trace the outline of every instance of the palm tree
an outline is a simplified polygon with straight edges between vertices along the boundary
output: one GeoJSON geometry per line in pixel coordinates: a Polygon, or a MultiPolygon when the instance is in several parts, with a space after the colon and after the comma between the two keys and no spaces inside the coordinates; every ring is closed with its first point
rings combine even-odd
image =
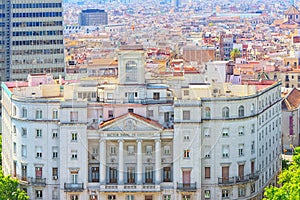
{"type": "Polygon", "coordinates": [[[240,57],[241,53],[239,50],[240,49],[234,48],[230,53],[230,58],[235,61],[236,61],[236,58],[240,57]]]}

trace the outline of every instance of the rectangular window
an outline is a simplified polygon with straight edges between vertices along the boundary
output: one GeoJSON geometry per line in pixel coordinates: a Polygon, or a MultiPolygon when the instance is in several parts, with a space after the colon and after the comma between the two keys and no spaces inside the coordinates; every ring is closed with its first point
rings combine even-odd
{"type": "Polygon", "coordinates": [[[153,117],[154,116],[153,111],[154,110],[147,110],[147,117],[153,117]]]}
{"type": "Polygon", "coordinates": [[[152,146],[148,145],[146,147],[146,154],[148,155],[152,155],[152,146]]]}
{"type": "Polygon", "coordinates": [[[53,147],[52,150],[52,158],[54,159],[58,158],[58,147],[53,147]]]}
{"type": "Polygon", "coordinates": [[[107,98],[108,100],[112,100],[113,98],[113,93],[107,93],[107,98]]]}
{"type": "Polygon", "coordinates": [[[224,137],[228,137],[229,135],[229,129],[227,128],[223,128],[222,133],[223,138],[224,137]]]}
{"type": "Polygon", "coordinates": [[[146,183],[153,183],[153,167],[145,167],[145,179],[146,183]]]}
{"type": "Polygon", "coordinates": [[[244,144],[239,144],[239,147],[238,152],[239,156],[244,156],[244,144]]]}
{"type": "Polygon", "coordinates": [[[42,167],[35,167],[35,174],[36,178],[42,178],[42,167]]]}
{"type": "Polygon", "coordinates": [[[15,142],[13,144],[13,150],[14,154],[16,154],[17,148],[17,146],[15,142]]]}
{"type": "Polygon", "coordinates": [[[210,129],[208,128],[204,128],[203,134],[204,132],[204,137],[210,137],[210,129]]]}
{"type": "Polygon", "coordinates": [[[210,167],[205,167],[205,179],[210,179],[210,167]]]}
{"type": "Polygon", "coordinates": [[[91,176],[92,182],[99,182],[99,167],[91,167],[91,172],[92,178],[91,176]]]}
{"type": "Polygon", "coordinates": [[[71,159],[73,160],[77,160],[77,150],[72,150],[71,153],[71,159]]]}
{"type": "Polygon", "coordinates": [[[158,92],[154,92],[153,95],[153,99],[155,100],[159,100],[160,98],[160,93],[158,92]]]}
{"type": "Polygon", "coordinates": [[[36,136],[37,138],[41,138],[42,136],[42,129],[36,129],[36,136]]]}
{"type": "Polygon", "coordinates": [[[58,119],[58,110],[53,110],[52,117],[52,119],[58,119]]]}
{"type": "Polygon", "coordinates": [[[35,118],[38,119],[42,119],[42,110],[36,110],[36,113],[35,118]]]}
{"type": "Polygon", "coordinates": [[[58,138],[58,134],[57,130],[52,130],[52,137],[53,139],[58,138]]]}
{"type": "Polygon", "coordinates": [[[58,168],[52,168],[52,176],[55,181],[58,177],[58,168]]]}
{"type": "Polygon", "coordinates": [[[163,150],[164,148],[164,155],[170,155],[171,151],[170,153],[170,146],[164,146],[163,150]]]}
{"type": "Polygon", "coordinates": [[[184,137],[184,141],[189,141],[190,139],[189,135],[185,135],[184,137]]]}
{"type": "Polygon", "coordinates": [[[128,155],[134,155],[135,151],[135,150],[133,145],[131,145],[127,147],[128,149],[127,148],[128,152],[128,155]]]}
{"type": "Polygon", "coordinates": [[[110,154],[112,155],[116,155],[116,146],[110,146],[110,154]]]}
{"type": "Polygon", "coordinates": [[[22,108],[22,118],[27,118],[27,109],[26,108],[22,108]]]}
{"type": "Polygon", "coordinates": [[[16,127],[17,126],[13,125],[13,133],[14,133],[18,132],[16,131],[16,127]]]}
{"type": "Polygon", "coordinates": [[[184,150],[184,158],[190,158],[190,150],[184,150]]]}
{"type": "Polygon", "coordinates": [[[229,145],[223,145],[222,150],[223,151],[222,154],[223,158],[228,158],[229,156],[229,145]]]}
{"type": "Polygon", "coordinates": [[[70,122],[78,122],[78,112],[76,111],[71,111],[70,114],[70,122]]]}
{"type": "Polygon", "coordinates": [[[36,190],[36,198],[42,198],[43,196],[42,190],[36,190]]]}
{"type": "Polygon", "coordinates": [[[183,120],[190,120],[190,111],[183,111],[183,120]]]}
{"type": "Polygon", "coordinates": [[[238,197],[244,197],[246,194],[246,188],[244,187],[238,187],[238,197]]]}
{"type": "Polygon", "coordinates": [[[210,156],[211,146],[206,145],[204,148],[204,157],[206,158],[210,158],[210,156]]]}
{"type": "Polygon", "coordinates": [[[71,140],[72,142],[76,142],[78,139],[78,133],[76,132],[72,132],[71,135],[71,140]]]}
{"type": "Polygon", "coordinates": [[[242,126],[243,127],[239,127],[238,135],[240,136],[244,135],[244,127],[242,126]]]}
{"type": "Polygon", "coordinates": [[[145,195],[145,200],[153,200],[153,196],[151,195],[145,195]]]}
{"type": "Polygon", "coordinates": [[[189,90],[183,90],[184,94],[184,96],[189,96],[189,90]]]}
{"type": "Polygon", "coordinates": [[[164,167],[163,170],[163,181],[166,182],[171,182],[171,167],[164,167]]]}
{"type": "Polygon", "coordinates": [[[27,146],[26,145],[22,145],[21,149],[22,147],[22,157],[27,157],[27,146]]]}
{"type": "Polygon", "coordinates": [[[108,195],[108,200],[116,200],[116,195],[108,195]]]}
{"type": "Polygon", "coordinates": [[[229,190],[225,189],[223,189],[222,192],[222,198],[229,198],[229,190]]]}
{"type": "Polygon", "coordinates": [[[211,197],[210,190],[205,190],[204,193],[205,199],[210,199],[211,197]]]}
{"type": "Polygon", "coordinates": [[[191,196],[189,195],[184,194],[183,196],[182,194],[182,199],[185,200],[191,200],[191,196]]]}
{"type": "Polygon", "coordinates": [[[134,195],[127,195],[126,198],[126,200],[134,200],[134,195]]]}
{"type": "Polygon", "coordinates": [[[163,200],[171,200],[171,195],[163,195],[163,200]]]}
{"type": "Polygon", "coordinates": [[[251,144],[251,153],[255,153],[255,141],[252,141],[251,144]]]}
{"type": "Polygon", "coordinates": [[[79,200],[79,199],[78,195],[71,195],[70,198],[72,200],[79,200]]]}
{"type": "Polygon", "coordinates": [[[22,127],[22,135],[23,137],[27,137],[27,128],[22,127]]]}
{"type": "Polygon", "coordinates": [[[113,112],[113,110],[108,110],[108,118],[113,118],[114,117],[113,112]]]}

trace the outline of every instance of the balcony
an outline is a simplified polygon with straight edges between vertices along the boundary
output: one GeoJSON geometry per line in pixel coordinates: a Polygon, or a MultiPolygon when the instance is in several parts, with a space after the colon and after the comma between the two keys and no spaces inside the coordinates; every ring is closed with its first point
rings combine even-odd
{"type": "Polygon", "coordinates": [[[29,178],[24,176],[16,175],[15,177],[19,180],[20,184],[29,184],[29,178]]]}
{"type": "Polygon", "coordinates": [[[64,190],[67,192],[82,192],[84,189],[84,184],[82,183],[64,183],[64,190]]]}
{"type": "Polygon", "coordinates": [[[196,186],[196,182],[194,183],[177,183],[177,189],[179,190],[192,192],[197,190],[196,186]]]}
{"type": "Polygon", "coordinates": [[[224,177],[222,178],[218,178],[218,184],[221,185],[233,185],[235,182],[235,177],[224,177]]]}
{"type": "Polygon", "coordinates": [[[36,186],[46,186],[46,178],[30,178],[30,184],[36,186]]]}
{"type": "Polygon", "coordinates": [[[152,184],[143,184],[145,185],[133,184],[119,185],[113,184],[109,184],[105,185],[101,185],[100,187],[100,191],[103,192],[156,192],[161,191],[160,185],[152,184]]]}

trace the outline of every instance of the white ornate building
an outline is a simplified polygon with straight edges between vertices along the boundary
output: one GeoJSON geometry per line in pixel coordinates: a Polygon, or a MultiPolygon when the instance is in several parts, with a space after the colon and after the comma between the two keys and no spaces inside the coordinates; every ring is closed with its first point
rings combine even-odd
{"type": "Polygon", "coordinates": [[[54,82],[50,75],[31,75],[28,82],[7,82],[2,84],[3,146],[3,169],[5,174],[11,174],[21,180],[22,188],[26,189],[32,199],[92,199],[127,199],[163,200],[200,199],[261,199],[264,186],[275,183],[275,178],[280,169],[281,137],[281,102],[280,91],[281,83],[268,80],[250,81],[237,85],[226,83],[192,83],[183,87],[169,88],[168,81],[145,79],[144,62],[144,50],[138,46],[119,49],[119,75],[116,84],[112,84],[104,78],[96,81],[87,80],[75,83],[54,82]]]}

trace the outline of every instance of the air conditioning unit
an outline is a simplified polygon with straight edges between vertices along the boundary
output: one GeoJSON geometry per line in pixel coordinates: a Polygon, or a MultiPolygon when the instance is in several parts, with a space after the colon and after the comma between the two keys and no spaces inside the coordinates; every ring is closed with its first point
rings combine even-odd
{"type": "Polygon", "coordinates": [[[58,176],[53,176],[53,180],[57,180],[58,178],[58,176]]]}

